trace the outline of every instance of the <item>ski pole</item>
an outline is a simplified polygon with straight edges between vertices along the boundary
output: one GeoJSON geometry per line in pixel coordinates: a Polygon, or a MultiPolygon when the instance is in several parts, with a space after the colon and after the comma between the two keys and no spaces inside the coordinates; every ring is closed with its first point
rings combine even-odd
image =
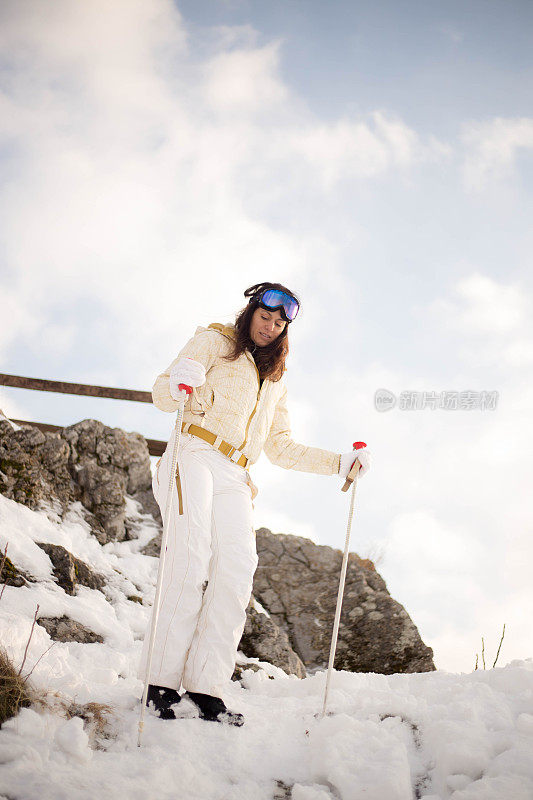
{"type": "MultiPolygon", "coordinates": [[[[325,714],[328,694],[336,648],[343,596],[347,567],[351,527],[353,515],[355,494],[359,470],[361,465],[357,458],[354,462],[343,486],[341,491],[346,492],[352,484],[352,490],[345,545],[336,608],[332,638],[331,642],[329,660],[323,706],[320,718],[321,720],[325,714]]],[[[367,446],[364,442],[356,442],[352,444],[355,451],[367,446]]]]}
{"type": "Polygon", "coordinates": [[[158,577],[153,609],[144,688],[141,700],[141,708],[138,729],[138,737],[137,746],[141,747],[141,737],[144,724],[144,713],[148,690],[157,622],[159,613],[159,606],[164,566],[167,544],[168,532],[172,509],[177,461],[185,401],[188,394],[192,393],[192,388],[184,384],[179,384],[180,395],[175,426],[175,434],[169,478],[169,483],[165,508],[165,513],[158,570],[158,577]]]}

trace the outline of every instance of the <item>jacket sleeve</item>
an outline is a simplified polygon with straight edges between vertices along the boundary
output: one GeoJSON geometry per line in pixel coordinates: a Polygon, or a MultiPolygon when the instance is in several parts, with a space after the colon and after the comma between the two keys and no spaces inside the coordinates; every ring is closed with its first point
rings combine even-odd
{"type": "Polygon", "coordinates": [[[213,364],[220,349],[220,335],[214,330],[205,330],[196,334],[190,339],[163,373],[158,376],[152,388],[152,397],[154,405],[162,411],[173,412],[177,411],[179,403],[171,396],[169,388],[169,381],[171,368],[181,357],[189,357],[203,364],[207,372],[213,364]]]}
{"type": "Polygon", "coordinates": [[[287,390],[285,386],[277,404],[274,416],[268,436],[263,447],[265,453],[271,462],[283,468],[328,475],[338,473],[340,465],[340,454],[314,447],[306,446],[296,442],[291,437],[290,423],[287,405],[287,390]]]}

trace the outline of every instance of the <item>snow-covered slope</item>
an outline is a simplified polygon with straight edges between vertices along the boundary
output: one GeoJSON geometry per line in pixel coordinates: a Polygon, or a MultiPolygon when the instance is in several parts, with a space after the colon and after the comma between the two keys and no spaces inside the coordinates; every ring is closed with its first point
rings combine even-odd
{"type": "MultiPolygon", "coordinates": [[[[153,520],[132,501],[127,514],[137,517],[139,538],[101,546],[91,534],[75,504],[63,522],[50,511],[37,513],[0,495],[0,546],[17,566],[37,579],[25,587],[6,586],[0,604],[0,638],[17,667],[21,664],[37,604],[40,616],[69,616],[103,637],[104,643],[53,642],[44,628],[35,624],[23,671],[38,689],[48,691],[51,704],[59,695],[80,705],[92,702],[109,704],[108,724],[98,737],[80,716],[67,719],[56,712],[26,708],[0,728],[0,796],[18,800],[75,800],[79,798],[160,798],[212,800],[262,800],[291,797],[295,800],[399,800],[449,798],[456,800],[533,800],[533,658],[512,662],[503,667],[460,674],[437,672],[395,675],[334,673],[326,717],[320,718],[325,682],[325,671],[301,680],[265,663],[260,671],[246,670],[241,683],[229,684],[224,699],[228,707],[246,715],[243,728],[223,726],[193,717],[164,721],[146,714],[141,748],[136,747],[142,685],[135,676],[150,607],[126,598],[141,594],[150,603],[154,597],[158,561],[139,552],[155,533],[153,520]],[[35,542],[60,544],[107,578],[106,593],[78,585],[74,597],[52,582],[51,560],[35,542]]],[[[244,664],[258,661],[241,657],[244,664]]]]}

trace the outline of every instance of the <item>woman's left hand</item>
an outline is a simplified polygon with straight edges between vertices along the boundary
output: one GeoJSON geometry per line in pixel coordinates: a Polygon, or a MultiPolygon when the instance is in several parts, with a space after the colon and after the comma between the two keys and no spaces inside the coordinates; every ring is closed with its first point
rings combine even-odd
{"type": "Polygon", "coordinates": [[[356,459],[358,460],[361,465],[358,475],[361,477],[368,471],[371,465],[371,452],[366,447],[355,450],[351,450],[349,453],[341,454],[339,474],[342,480],[345,481],[356,459]]]}

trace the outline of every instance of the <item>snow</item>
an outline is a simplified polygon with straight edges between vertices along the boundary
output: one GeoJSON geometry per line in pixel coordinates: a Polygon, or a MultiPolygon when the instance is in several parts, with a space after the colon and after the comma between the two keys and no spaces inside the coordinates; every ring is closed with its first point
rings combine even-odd
{"type": "Polygon", "coordinates": [[[0,796],[22,800],[79,800],[91,797],[108,798],[214,800],[270,800],[287,796],[297,800],[441,800],[531,800],[533,793],[533,659],[514,660],[504,666],[467,673],[436,672],[387,675],[336,671],[332,677],[326,717],[321,716],[326,673],[322,669],[301,680],[277,668],[239,653],[238,663],[261,668],[244,670],[242,683],[229,684],[223,698],[229,708],[245,714],[245,726],[238,728],[200,720],[183,701],[184,719],[162,721],[146,711],[140,749],[137,740],[142,684],[135,675],[150,608],[127,599],[128,595],[143,595],[148,603],[154,598],[158,561],[139,552],[155,533],[153,521],[130,499],[127,512],[139,524],[139,539],[100,546],[84,522],[80,505],[74,504],[62,522],[53,510],[34,512],[0,495],[0,544],[14,563],[38,579],[26,587],[6,587],[0,605],[0,639],[17,667],[21,664],[37,604],[40,616],[70,616],[104,636],[104,643],[53,643],[43,627],[35,625],[23,671],[37,689],[49,693],[50,709],[26,708],[0,728],[0,796]],[[79,585],[71,597],[53,582],[49,557],[35,544],[38,540],[59,543],[108,578],[105,594],[79,585]],[[89,724],[77,716],[67,720],[57,704],[58,696],[75,703],[101,702],[112,706],[107,738],[93,736],[89,724]]]}
{"type": "Polygon", "coordinates": [[[259,613],[261,613],[265,615],[270,618],[270,614],[255,597],[253,597],[252,600],[252,604],[254,609],[259,613]]]}
{"type": "Polygon", "coordinates": [[[8,422],[14,431],[15,430],[20,430],[21,428],[22,427],[15,423],[6,416],[2,409],[0,409],[0,420],[4,420],[8,422]]]}

